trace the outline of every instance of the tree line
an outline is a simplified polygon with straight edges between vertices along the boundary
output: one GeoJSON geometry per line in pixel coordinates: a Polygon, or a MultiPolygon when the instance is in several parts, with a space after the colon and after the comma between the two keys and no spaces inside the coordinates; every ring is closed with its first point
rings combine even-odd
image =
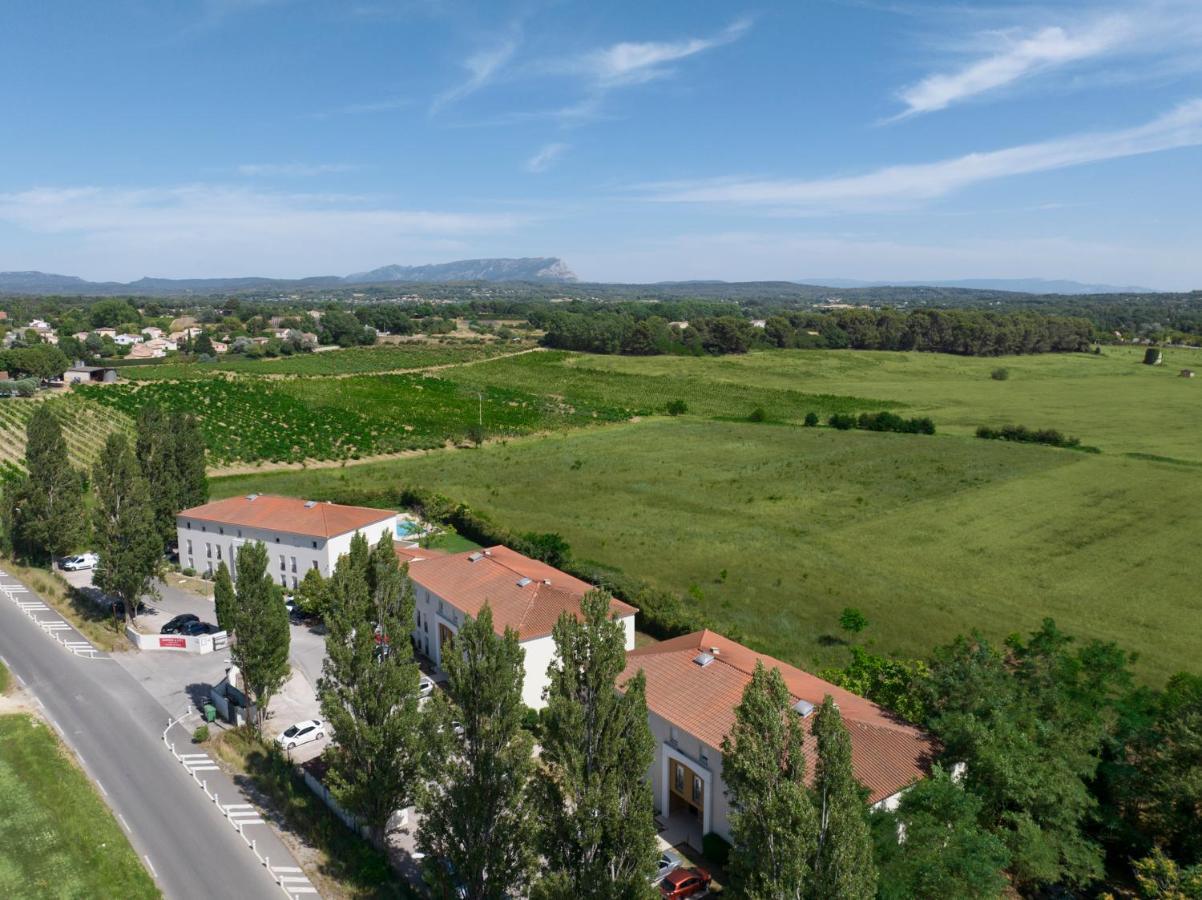
{"type": "Polygon", "coordinates": [[[1008,314],[989,311],[920,309],[911,311],[850,309],[833,312],[793,312],[768,316],[759,328],[749,319],[729,314],[671,322],[657,315],[640,317],[632,313],[600,309],[588,312],[556,312],[543,316],[545,347],[608,354],[645,355],[716,355],[740,353],[759,348],[845,349],[937,352],[976,356],[1087,351],[1094,335],[1090,322],[1083,318],[1044,315],[1028,312],[1008,314]]]}
{"type": "Polygon", "coordinates": [[[59,417],[51,407],[41,403],[26,423],[25,475],[6,485],[0,506],[0,533],[6,550],[33,563],[46,564],[83,546],[94,546],[100,558],[93,575],[94,585],[122,603],[127,621],[134,618],[143,597],[153,594],[153,582],[162,572],[165,551],[176,539],[175,514],[181,509],[204,503],[208,497],[202,436],[194,417],[149,404],[139,412],[134,442],[121,432],[110,434],[90,474],[72,466],[59,417]],[[90,486],[94,499],[90,512],[84,498],[90,486]]]}

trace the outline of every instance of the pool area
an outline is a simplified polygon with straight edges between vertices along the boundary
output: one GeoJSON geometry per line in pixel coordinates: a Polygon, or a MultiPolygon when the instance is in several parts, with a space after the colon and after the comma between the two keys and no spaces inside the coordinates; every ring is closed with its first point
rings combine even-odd
{"type": "Polygon", "coordinates": [[[395,538],[398,540],[409,541],[413,541],[424,534],[429,530],[426,525],[415,517],[402,515],[397,518],[395,538]]]}

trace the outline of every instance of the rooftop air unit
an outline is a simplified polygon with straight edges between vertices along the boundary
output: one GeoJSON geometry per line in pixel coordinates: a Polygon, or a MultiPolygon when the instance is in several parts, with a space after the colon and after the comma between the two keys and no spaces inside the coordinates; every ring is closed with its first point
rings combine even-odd
{"type": "Polygon", "coordinates": [[[705,652],[700,652],[693,660],[694,663],[703,668],[714,662],[714,656],[705,652]]]}
{"type": "Polygon", "coordinates": [[[518,587],[524,587],[532,583],[532,579],[525,577],[521,577],[516,583],[518,587]]]}
{"type": "Polygon", "coordinates": [[[815,705],[803,699],[793,705],[792,709],[803,718],[808,718],[814,711],[815,705]]]}
{"type": "Polygon", "coordinates": [[[473,563],[483,558],[484,554],[479,552],[474,552],[468,556],[468,560],[473,563]]]}
{"type": "Polygon", "coordinates": [[[309,500],[304,503],[304,508],[309,509],[313,508],[317,505],[317,501],[309,500]]]}

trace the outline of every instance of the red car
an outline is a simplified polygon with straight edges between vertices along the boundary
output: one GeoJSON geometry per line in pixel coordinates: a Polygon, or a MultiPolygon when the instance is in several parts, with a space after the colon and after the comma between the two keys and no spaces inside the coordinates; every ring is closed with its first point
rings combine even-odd
{"type": "Polygon", "coordinates": [[[696,896],[707,891],[711,881],[711,875],[702,868],[679,868],[669,873],[660,884],[660,888],[662,896],[671,900],[696,896]]]}

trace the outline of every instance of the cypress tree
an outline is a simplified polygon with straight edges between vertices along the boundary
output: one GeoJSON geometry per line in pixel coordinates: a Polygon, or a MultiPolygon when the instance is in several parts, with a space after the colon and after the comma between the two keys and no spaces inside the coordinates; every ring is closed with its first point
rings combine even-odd
{"type": "Polygon", "coordinates": [[[373,552],[362,535],[356,535],[327,583],[326,638],[327,655],[318,687],[321,709],[337,744],[326,754],[330,762],[330,786],[338,802],[369,825],[377,841],[382,843],[387,822],[394,812],[412,804],[421,780],[423,747],[419,726],[418,684],[419,674],[409,639],[414,619],[414,601],[411,585],[400,570],[389,536],[383,537],[373,552]]]}
{"type": "MultiPolygon", "coordinates": [[[[201,505],[209,500],[209,488],[205,467],[205,440],[196,417],[190,414],[176,412],[172,418],[172,433],[174,437],[174,464],[177,482],[177,511],[201,505]]],[[[174,516],[172,522],[172,534],[174,534],[174,516]]]]}
{"type": "Polygon", "coordinates": [[[94,584],[101,590],[122,600],[127,621],[132,621],[143,596],[154,595],[153,582],[162,568],[162,548],[151,503],[150,488],[139,467],[133,451],[124,435],[114,433],[108,437],[93,472],[92,482],[95,496],[94,529],[100,559],[93,576],[94,584]]]}
{"type": "Polygon", "coordinates": [[[558,656],[550,667],[542,758],[544,776],[539,780],[540,842],[549,874],[534,892],[538,897],[633,898],[654,895],[649,883],[657,853],[651,789],[645,776],[654,758],[654,742],[648,725],[644,678],[641,672],[616,691],[616,679],[625,667],[624,632],[621,624],[610,617],[608,594],[591,590],[582,600],[583,622],[564,612],[552,632],[558,656]]]}
{"type": "Polygon", "coordinates": [[[54,556],[61,556],[78,545],[83,538],[86,521],[83,511],[83,488],[80,475],[69,463],[67,447],[59,420],[47,403],[41,403],[33,412],[26,426],[27,440],[25,454],[26,476],[13,488],[9,516],[9,530],[15,550],[39,561],[54,556]]]}
{"type": "Polygon", "coordinates": [[[852,766],[851,739],[832,696],[827,695],[815,716],[813,728],[817,746],[817,762],[814,783],[815,802],[818,810],[818,845],[814,867],[815,895],[826,900],[867,900],[876,896],[877,873],[873,859],[873,846],[867,818],[868,811],[863,790],[855,778],[852,766]]]}
{"type": "Polygon", "coordinates": [[[759,662],[735,712],[736,724],[722,744],[723,776],[732,808],[730,821],[737,852],[731,856],[730,872],[735,893],[742,897],[802,900],[811,879],[810,861],[817,845],[817,819],[805,781],[804,733],[800,716],[791,710],[791,697],[778,668],[769,671],[759,662]]]}
{"type": "Polygon", "coordinates": [[[215,613],[219,627],[228,632],[234,632],[236,625],[236,595],[229,569],[223,560],[219,565],[215,578],[214,589],[215,613]]]}
{"type": "Polygon", "coordinates": [[[248,691],[254,699],[257,709],[256,728],[260,730],[271,698],[284,684],[290,672],[289,659],[290,632],[287,614],[279,589],[268,573],[268,555],[266,547],[261,541],[241,545],[236,558],[237,576],[233,617],[237,639],[232,646],[231,657],[241,672],[248,691]]]}
{"type": "MultiPolygon", "coordinates": [[[[524,894],[534,866],[534,813],[527,789],[533,769],[532,736],[521,727],[525,710],[522,698],[525,654],[512,628],[501,637],[495,633],[491,608],[486,605],[476,620],[467,619],[455,638],[455,652],[445,655],[449,700],[437,695],[431,702],[427,732],[432,763],[431,788],[421,804],[424,817],[418,845],[429,856],[450,860],[466,898],[474,900],[524,894]],[[453,721],[461,724],[462,740],[456,735],[453,721]]],[[[454,895],[446,870],[436,866],[430,874],[447,897],[454,895]]]]}
{"type": "Polygon", "coordinates": [[[142,471],[152,488],[151,500],[157,532],[164,547],[176,536],[175,514],[182,508],[179,504],[180,493],[174,451],[175,436],[172,432],[172,418],[158,403],[149,403],[139,409],[136,420],[136,454],[142,471]]]}

